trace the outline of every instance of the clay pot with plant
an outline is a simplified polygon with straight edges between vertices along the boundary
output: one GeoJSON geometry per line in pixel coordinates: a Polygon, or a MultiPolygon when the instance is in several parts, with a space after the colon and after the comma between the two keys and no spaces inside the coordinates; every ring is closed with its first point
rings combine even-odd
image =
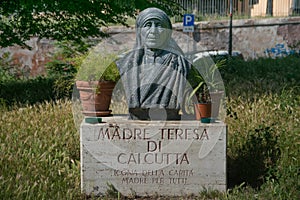
{"type": "Polygon", "coordinates": [[[87,116],[93,116],[97,117],[108,116],[113,112],[109,109],[113,90],[116,84],[120,77],[115,61],[118,56],[110,54],[108,55],[97,55],[89,54],[83,62],[79,70],[76,82],[76,86],[79,92],[82,109],[82,113],[87,116]]]}
{"type": "Polygon", "coordinates": [[[189,96],[189,101],[194,100],[194,111],[196,119],[199,120],[201,119],[202,122],[209,122],[213,121],[218,118],[219,112],[220,103],[224,92],[223,88],[224,88],[222,80],[217,73],[219,69],[225,66],[225,60],[221,60],[216,63],[211,65],[207,67],[202,70],[198,70],[197,68],[193,67],[192,68],[189,75],[189,82],[192,88],[192,90],[189,96]]]}

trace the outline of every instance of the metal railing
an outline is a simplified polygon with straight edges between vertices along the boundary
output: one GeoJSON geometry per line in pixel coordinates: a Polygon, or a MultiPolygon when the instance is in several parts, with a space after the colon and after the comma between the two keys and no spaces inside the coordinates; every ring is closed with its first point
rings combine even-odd
{"type": "MultiPolygon", "coordinates": [[[[234,18],[243,18],[266,17],[281,17],[296,16],[300,16],[300,0],[233,0],[233,12],[234,18]]],[[[226,17],[228,17],[229,14],[230,0],[174,0],[183,6],[182,14],[187,13],[191,13],[195,14],[196,20],[200,21],[203,20],[212,18],[219,19],[226,17]]],[[[181,17],[175,17],[175,21],[179,21],[182,20],[181,17]]]]}

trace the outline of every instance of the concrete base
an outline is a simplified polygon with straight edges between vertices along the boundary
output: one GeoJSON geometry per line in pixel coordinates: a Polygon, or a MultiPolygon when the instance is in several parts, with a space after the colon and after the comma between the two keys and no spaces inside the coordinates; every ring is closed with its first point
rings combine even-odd
{"type": "Polygon", "coordinates": [[[206,189],[226,191],[226,125],[222,122],[204,124],[197,121],[136,121],[130,120],[125,116],[103,117],[103,123],[93,124],[82,123],[80,132],[81,146],[81,182],[82,192],[86,194],[101,195],[105,195],[109,184],[113,185],[121,194],[128,196],[132,195],[143,196],[149,196],[153,195],[168,196],[198,195],[201,190],[206,189]]]}

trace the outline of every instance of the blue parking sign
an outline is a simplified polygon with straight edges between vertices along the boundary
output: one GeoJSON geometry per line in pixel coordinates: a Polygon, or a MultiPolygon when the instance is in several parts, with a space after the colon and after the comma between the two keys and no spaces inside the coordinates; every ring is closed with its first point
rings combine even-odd
{"type": "Polygon", "coordinates": [[[183,21],[183,32],[194,32],[194,15],[192,14],[184,14],[183,21]]]}
{"type": "Polygon", "coordinates": [[[192,14],[184,14],[183,22],[183,26],[194,26],[194,15],[192,14]]]}

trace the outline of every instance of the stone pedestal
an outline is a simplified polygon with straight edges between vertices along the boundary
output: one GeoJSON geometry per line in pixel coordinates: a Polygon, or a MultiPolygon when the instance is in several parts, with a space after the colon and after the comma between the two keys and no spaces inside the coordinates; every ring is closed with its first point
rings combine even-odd
{"type": "Polygon", "coordinates": [[[111,183],[121,194],[126,195],[148,196],[155,195],[167,196],[198,195],[201,190],[206,189],[226,191],[226,125],[222,122],[203,124],[198,121],[136,121],[128,120],[126,116],[103,117],[103,123],[95,124],[82,123],[80,132],[81,146],[81,182],[82,192],[86,194],[104,195],[111,183]]]}

